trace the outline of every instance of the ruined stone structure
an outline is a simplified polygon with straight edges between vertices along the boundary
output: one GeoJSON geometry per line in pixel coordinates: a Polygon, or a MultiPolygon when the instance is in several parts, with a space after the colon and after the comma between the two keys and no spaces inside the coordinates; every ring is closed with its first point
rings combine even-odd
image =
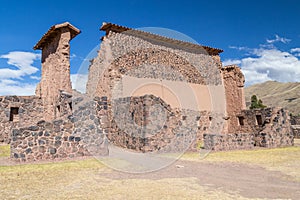
{"type": "Polygon", "coordinates": [[[54,106],[57,104],[59,95],[61,91],[72,93],[72,90],[70,78],[70,47],[69,43],[74,37],[80,33],[81,31],[67,22],[62,24],[56,25],[51,27],[48,31],[34,47],[35,50],[39,49],[42,50],[42,72],[41,81],[38,85],[36,89],[36,95],[42,99],[44,107],[44,120],[52,120],[56,118],[55,113],[57,108],[54,106]]]}
{"type": "Polygon", "coordinates": [[[238,123],[233,132],[226,134],[204,134],[204,140],[205,148],[209,149],[218,150],[247,149],[251,149],[255,147],[265,147],[270,148],[284,146],[292,146],[294,137],[291,128],[289,116],[285,110],[277,108],[265,108],[267,109],[247,110],[243,110],[237,115],[237,119],[238,123]]]}
{"type": "Polygon", "coordinates": [[[97,55],[91,62],[89,69],[89,75],[85,95],[72,91],[70,79],[70,40],[80,33],[78,29],[67,22],[52,27],[33,48],[42,50],[42,78],[36,89],[36,96],[26,97],[18,97],[14,96],[0,97],[0,142],[11,143],[11,158],[20,161],[62,158],[89,155],[108,155],[108,143],[136,152],[175,152],[189,150],[197,150],[203,142],[206,149],[218,150],[249,149],[256,147],[276,147],[293,145],[293,136],[288,113],[282,109],[272,108],[257,110],[246,110],[244,94],[244,77],[239,67],[234,65],[222,67],[220,56],[222,50],[173,39],[109,23],[103,23],[100,29],[107,33],[102,39],[101,48],[97,55]]]}
{"type": "Polygon", "coordinates": [[[292,116],[291,119],[292,130],[295,138],[296,138],[300,139],[300,116],[292,116]]]}

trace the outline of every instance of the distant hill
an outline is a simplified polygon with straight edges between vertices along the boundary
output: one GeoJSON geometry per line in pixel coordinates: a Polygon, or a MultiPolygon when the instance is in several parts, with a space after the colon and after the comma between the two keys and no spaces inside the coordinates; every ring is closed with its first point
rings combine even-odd
{"type": "Polygon", "coordinates": [[[245,88],[245,92],[247,108],[249,108],[250,104],[250,100],[251,96],[255,94],[258,98],[262,100],[264,105],[274,107],[272,106],[279,107],[283,107],[287,109],[292,113],[295,115],[300,113],[300,82],[287,83],[283,83],[274,81],[268,81],[260,84],[256,84],[245,88]]]}

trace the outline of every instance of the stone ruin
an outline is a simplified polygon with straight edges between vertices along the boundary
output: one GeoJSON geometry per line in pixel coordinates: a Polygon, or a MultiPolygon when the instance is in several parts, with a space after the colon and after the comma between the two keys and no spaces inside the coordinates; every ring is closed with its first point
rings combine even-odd
{"type": "Polygon", "coordinates": [[[257,147],[264,147],[269,148],[293,145],[294,138],[291,127],[290,117],[286,110],[279,108],[271,108],[251,110],[246,109],[244,93],[244,76],[238,66],[234,65],[223,67],[220,57],[222,50],[173,39],[154,34],[104,22],[100,29],[105,32],[98,55],[90,62],[86,94],[72,90],[70,78],[70,42],[81,31],[68,22],[52,26],[33,48],[42,50],[42,75],[41,80],[36,89],[36,95],[24,97],[18,96],[8,96],[0,97],[0,142],[11,145],[11,158],[20,161],[29,161],[93,155],[105,156],[109,154],[108,145],[112,144],[136,152],[172,152],[189,150],[196,151],[200,148],[217,150],[251,149],[257,147]]]}
{"type": "Polygon", "coordinates": [[[297,116],[291,116],[291,121],[292,129],[294,137],[300,139],[300,117],[299,115],[297,116]]]}

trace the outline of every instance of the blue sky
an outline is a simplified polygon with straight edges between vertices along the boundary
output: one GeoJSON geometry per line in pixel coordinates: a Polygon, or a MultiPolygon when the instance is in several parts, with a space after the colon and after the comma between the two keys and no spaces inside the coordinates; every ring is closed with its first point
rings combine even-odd
{"type": "Polygon", "coordinates": [[[71,41],[71,69],[72,79],[78,73],[78,69],[84,59],[92,49],[99,45],[101,36],[105,33],[99,31],[102,22],[106,21],[134,28],[149,27],[159,27],[171,29],[185,34],[201,44],[223,49],[221,57],[224,64],[239,64],[245,74],[247,85],[271,80],[296,82],[300,80],[300,5],[299,1],[294,0],[255,1],[217,1],[180,1],[176,0],[168,1],[140,1],[136,0],[130,1],[58,1],[54,0],[50,1],[8,1],[0,0],[0,95],[16,94],[21,95],[27,95],[34,94],[35,86],[40,77],[40,51],[34,51],[32,48],[52,25],[69,21],[83,32],[71,41]]]}

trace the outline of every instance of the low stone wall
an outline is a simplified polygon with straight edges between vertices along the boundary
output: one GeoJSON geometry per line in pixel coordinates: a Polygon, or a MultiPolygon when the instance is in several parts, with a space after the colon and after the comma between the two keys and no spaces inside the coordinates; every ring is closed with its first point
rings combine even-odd
{"type": "Polygon", "coordinates": [[[300,139],[300,125],[292,125],[292,130],[294,138],[300,139]]]}
{"type": "Polygon", "coordinates": [[[6,96],[4,97],[0,97],[0,143],[9,144],[11,139],[10,136],[11,130],[14,128],[28,126],[35,124],[43,118],[43,110],[42,101],[38,97],[32,96],[6,96]]]}
{"type": "Polygon", "coordinates": [[[14,160],[25,161],[30,161],[50,159],[72,157],[90,155],[84,145],[82,141],[83,138],[76,136],[72,134],[74,128],[72,123],[65,121],[59,120],[52,123],[47,122],[43,121],[39,122],[36,126],[26,127],[27,128],[14,129],[12,133],[11,152],[11,156],[14,160]]]}
{"type": "Polygon", "coordinates": [[[90,155],[99,156],[108,154],[108,147],[104,129],[100,127],[101,118],[96,117],[103,108],[97,100],[87,100],[82,97],[76,97],[73,102],[75,108],[73,114],[66,119],[62,120],[63,119],[56,120],[51,122],[39,121],[36,125],[32,126],[14,129],[11,134],[12,139],[11,144],[11,159],[18,161],[30,161],[50,159],[70,158],[80,156],[86,156],[90,155]]]}
{"type": "Polygon", "coordinates": [[[270,113],[271,113],[270,117],[266,119],[268,120],[264,122],[263,123],[263,129],[260,131],[255,133],[255,141],[257,146],[271,148],[287,146],[292,146],[294,143],[294,138],[293,133],[291,128],[290,117],[287,111],[281,108],[273,108],[270,113]]]}
{"type": "Polygon", "coordinates": [[[254,148],[254,141],[253,139],[254,135],[250,133],[239,133],[235,134],[204,134],[204,148],[216,151],[232,150],[243,149],[250,149],[254,148]]]}
{"type": "Polygon", "coordinates": [[[275,132],[275,131],[273,132],[262,132],[255,134],[255,145],[261,147],[272,148],[288,146],[293,146],[294,144],[294,140],[293,133],[291,132],[279,132],[281,131],[275,132]]]}
{"type": "Polygon", "coordinates": [[[291,116],[291,124],[294,125],[300,125],[300,116],[291,116]]]}
{"type": "Polygon", "coordinates": [[[273,148],[277,147],[290,146],[294,145],[294,138],[289,119],[289,115],[284,109],[278,108],[266,108],[268,109],[254,110],[245,110],[237,117],[242,117],[239,127],[237,127],[237,130],[241,131],[243,130],[248,131],[243,133],[240,132],[227,134],[204,134],[204,148],[219,151],[225,150],[244,149],[251,149],[255,147],[260,147],[273,148]]]}

